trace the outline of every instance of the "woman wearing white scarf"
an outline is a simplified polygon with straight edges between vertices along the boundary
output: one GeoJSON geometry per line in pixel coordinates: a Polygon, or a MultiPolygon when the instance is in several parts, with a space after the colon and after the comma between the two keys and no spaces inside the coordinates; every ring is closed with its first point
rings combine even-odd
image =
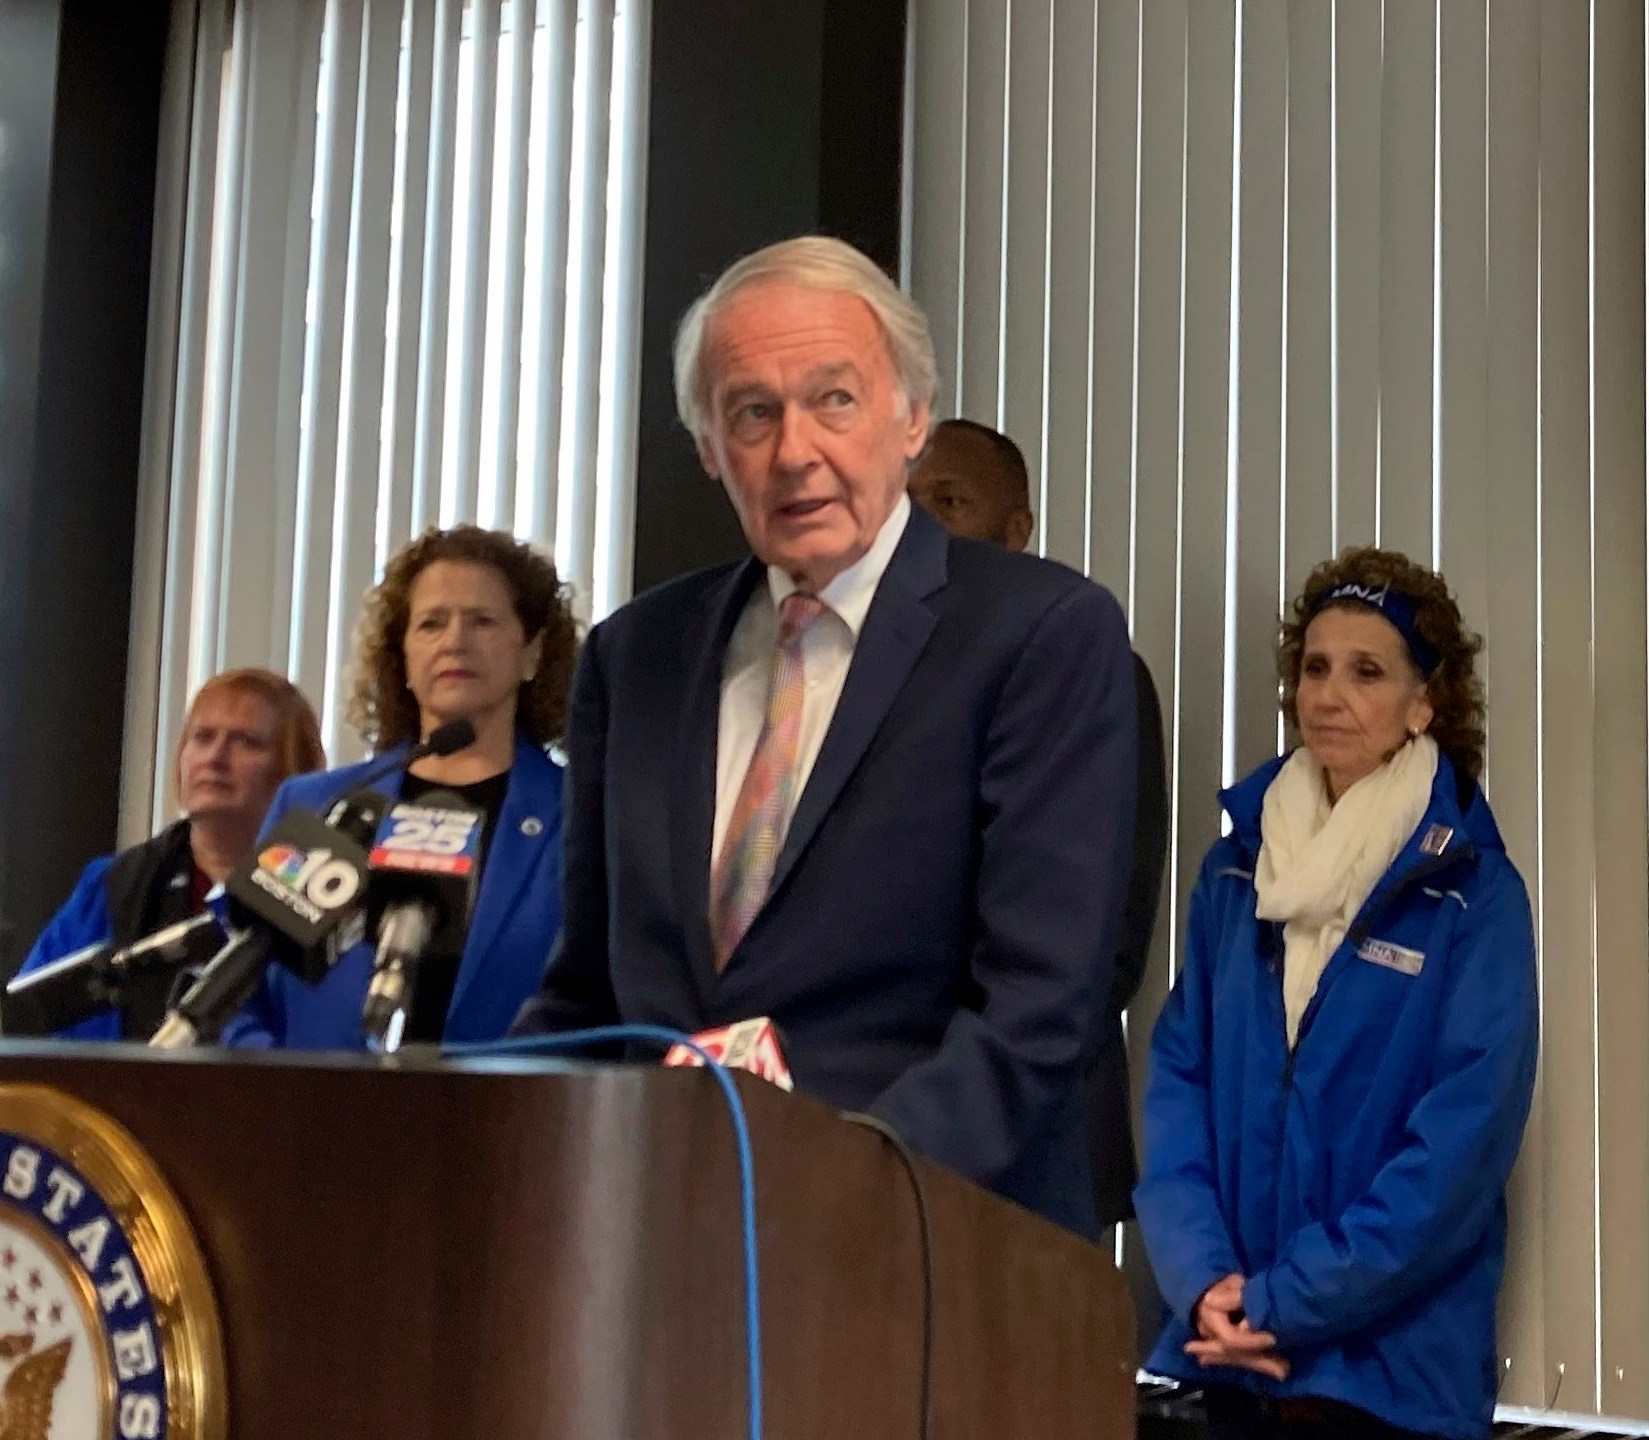
{"type": "Polygon", "coordinates": [[[1143,1172],[1134,1200],[1158,1282],[1174,1313],[1146,1367],[1200,1384],[1215,1440],[1486,1438],[1494,1409],[1494,1303],[1505,1256],[1504,1182],[1517,1153],[1533,1087],[1539,1021],[1533,936],[1526,890],[1508,859],[1480,788],[1484,707],[1473,664],[1478,649],[1442,579],[1396,553],[1362,548],[1316,568],[1295,603],[1279,655],[1284,716],[1302,744],[1222,795],[1232,829],[1211,851],[1192,899],[1184,964],[1153,1035],[1143,1172]]]}
{"type": "MultiPolygon", "coordinates": [[[[1266,792],[1262,814],[1263,843],[1255,873],[1259,918],[1284,923],[1284,994],[1289,1045],[1294,1045],[1300,1022],[1322,973],[1365,901],[1416,827],[1430,800],[1438,762],[1437,744],[1422,733],[1405,742],[1376,769],[1350,782],[1337,802],[1331,798],[1329,776],[1308,746],[1295,750],[1266,792]]],[[[1323,617],[1331,631],[1344,625],[1336,616],[1323,617]]]]}

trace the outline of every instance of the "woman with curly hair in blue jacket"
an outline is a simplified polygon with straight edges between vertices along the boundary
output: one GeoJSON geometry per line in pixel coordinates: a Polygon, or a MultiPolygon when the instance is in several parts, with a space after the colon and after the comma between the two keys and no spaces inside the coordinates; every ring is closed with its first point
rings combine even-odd
{"type": "Polygon", "coordinates": [[[1216,1440],[1256,1437],[1487,1437],[1498,1380],[1493,1316],[1507,1246],[1504,1192],[1531,1102],[1539,1040],[1536,959],[1529,901],[1481,791],[1484,707],[1474,662],[1482,641],[1468,632],[1442,578],[1392,551],[1351,549],[1312,572],[1283,627],[1279,656],[1284,717],[1300,744],[1221,795],[1232,828],[1207,855],[1192,899],[1183,967],[1154,1033],[1145,1111],[1145,1162],[1135,1201],[1151,1261],[1173,1313],[1147,1367],[1201,1385],[1216,1440]]]}

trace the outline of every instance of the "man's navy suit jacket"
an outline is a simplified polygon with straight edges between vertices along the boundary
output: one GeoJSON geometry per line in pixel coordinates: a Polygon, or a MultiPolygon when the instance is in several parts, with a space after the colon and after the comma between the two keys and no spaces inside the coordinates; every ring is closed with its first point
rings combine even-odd
{"type": "Polygon", "coordinates": [[[564,1030],[621,1020],[695,1031],[762,1014],[777,1022],[797,1086],[836,1106],[872,1112],[930,1158],[1080,1233],[1097,1233],[1084,1121],[1083,1073],[1099,1041],[1132,844],[1136,741],[1132,660],[1123,614],[1109,593],[1060,565],[951,537],[915,508],[863,624],[837,708],[777,859],[769,899],[718,977],[708,922],[721,679],[729,636],[766,569],[754,559],[666,584],[627,605],[590,633],[575,681],[569,724],[562,938],[516,1032],[564,1030]]]}

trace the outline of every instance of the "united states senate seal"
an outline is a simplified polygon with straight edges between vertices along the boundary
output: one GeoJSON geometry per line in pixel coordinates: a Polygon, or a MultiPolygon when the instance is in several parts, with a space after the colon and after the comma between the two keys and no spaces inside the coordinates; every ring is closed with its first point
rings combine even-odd
{"type": "Polygon", "coordinates": [[[225,1440],[227,1425],[222,1336],[208,1274],[184,1211],[160,1172],[130,1134],[100,1111],[56,1089],[32,1085],[0,1085],[0,1440],[225,1440]]]}

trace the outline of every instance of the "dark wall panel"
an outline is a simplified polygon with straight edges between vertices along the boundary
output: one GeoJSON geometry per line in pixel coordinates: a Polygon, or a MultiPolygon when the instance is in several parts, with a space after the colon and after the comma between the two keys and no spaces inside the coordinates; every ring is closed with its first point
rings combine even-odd
{"type": "Polygon", "coordinates": [[[655,0],[643,313],[635,584],[638,592],[668,578],[745,553],[735,517],[719,486],[705,475],[675,414],[671,367],[673,331],[693,298],[734,258],[782,238],[822,230],[849,238],[891,270],[897,265],[904,21],[900,0],[785,0],[781,5],[737,0],[655,0]]]}
{"type": "Polygon", "coordinates": [[[0,106],[22,105],[7,72],[14,64],[25,72],[28,167],[47,176],[43,195],[37,172],[14,223],[27,235],[44,226],[43,264],[24,272],[25,303],[39,318],[32,347],[24,330],[5,326],[5,429],[0,486],[5,506],[5,561],[0,580],[4,614],[6,795],[0,809],[0,922],[9,930],[0,963],[9,968],[65,895],[86,859],[111,847],[116,834],[159,109],[168,16],[165,5],[0,0],[0,106]],[[20,18],[28,22],[21,51],[14,43],[20,18]]]}
{"type": "Polygon", "coordinates": [[[0,974],[15,948],[18,854],[19,831],[14,783],[27,754],[24,727],[35,676],[26,659],[24,642],[36,400],[38,392],[59,10],[58,0],[0,0],[0,677],[0,926],[0,974]]]}
{"type": "Polygon", "coordinates": [[[821,96],[819,229],[853,243],[897,278],[899,261],[906,25],[906,7],[898,0],[831,0],[825,10],[822,49],[824,80],[821,96]]]}

